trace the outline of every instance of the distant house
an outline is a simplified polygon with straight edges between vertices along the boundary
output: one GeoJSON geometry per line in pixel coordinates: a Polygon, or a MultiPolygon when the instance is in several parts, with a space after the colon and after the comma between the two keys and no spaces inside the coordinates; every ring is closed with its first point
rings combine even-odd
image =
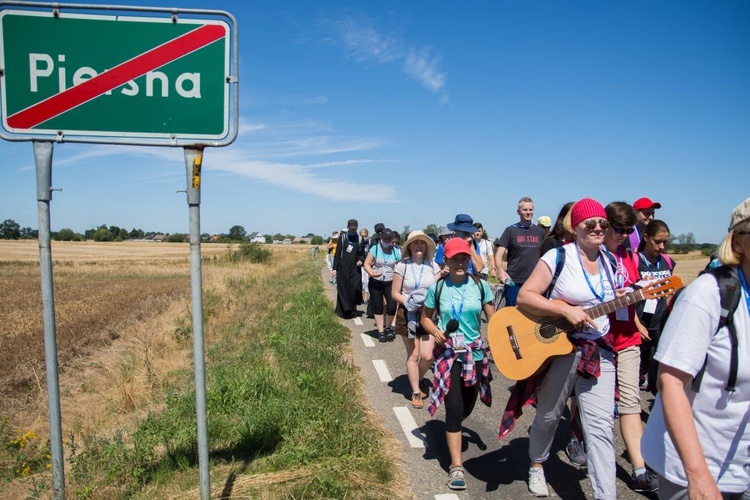
{"type": "Polygon", "coordinates": [[[283,244],[292,244],[292,240],[288,238],[286,238],[283,240],[283,244]]]}
{"type": "Polygon", "coordinates": [[[163,234],[157,234],[153,236],[152,240],[156,242],[163,242],[167,241],[168,236],[163,234]]]}
{"type": "Polygon", "coordinates": [[[209,239],[210,242],[214,242],[218,241],[221,237],[220,235],[211,235],[209,239]]]}
{"type": "Polygon", "coordinates": [[[311,240],[311,238],[303,237],[296,237],[293,239],[293,243],[296,244],[310,244],[311,240]]]}
{"type": "Polygon", "coordinates": [[[253,232],[248,236],[248,240],[252,243],[265,243],[265,235],[262,234],[258,232],[253,232]]]}

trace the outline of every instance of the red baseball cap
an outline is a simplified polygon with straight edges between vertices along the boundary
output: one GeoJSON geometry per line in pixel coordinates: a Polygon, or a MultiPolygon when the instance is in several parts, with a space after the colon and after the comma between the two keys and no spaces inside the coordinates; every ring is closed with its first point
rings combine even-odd
{"type": "Polygon", "coordinates": [[[653,202],[650,198],[644,197],[640,198],[634,202],[633,207],[636,210],[645,210],[653,208],[657,209],[661,208],[661,204],[657,202],[653,202]]]}
{"type": "Polygon", "coordinates": [[[470,255],[470,249],[468,241],[462,238],[452,238],[445,243],[444,250],[444,257],[450,259],[457,255],[462,253],[470,255]]]}

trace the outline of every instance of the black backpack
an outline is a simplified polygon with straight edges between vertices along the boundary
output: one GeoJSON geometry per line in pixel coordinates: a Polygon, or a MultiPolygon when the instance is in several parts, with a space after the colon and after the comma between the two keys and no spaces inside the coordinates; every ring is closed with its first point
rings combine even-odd
{"type": "MultiPolygon", "coordinates": [[[[725,390],[729,392],[734,392],[736,383],[738,367],[738,341],[733,316],[738,306],[742,294],[740,281],[735,268],[724,265],[716,268],[701,271],[700,275],[705,274],[711,274],[716,280],[719,288],[721,313],[717,329],[715,330],[714,335],[724,327],[727,327],[731,345],[730,366],[729,374],[725,390]]],[[[699,392],[701,382],[706,370],[707,354],[703,365],[694,378],[691,387],[694,392],[699,392]]],[[[658,361],[652,360],[653,367],[649,368],[649,375],[653,374],[654,381],[649,380],[649,387],[654,395],[657,391],[655,376],[658,366],[658,361]]],[[[675,296],[676,300],[682,290],[679,290],[675,296]]]]}

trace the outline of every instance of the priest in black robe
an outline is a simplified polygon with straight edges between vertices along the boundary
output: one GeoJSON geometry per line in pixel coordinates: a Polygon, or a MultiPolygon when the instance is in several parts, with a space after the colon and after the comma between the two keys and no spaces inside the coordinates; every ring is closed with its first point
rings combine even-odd
{"type": "Polygon", "coordinates": [[[332,274],[336,278],[337,290],[337,300],[335,313],[342,318],[349,319],[355,317],[357,312],[356,307],[362,303],[362,281],[361,268],[366,256],[367,244],[358,232],[358,221],[350,218],[347,225],[347,231],[342,233],[339,238],[334,258],[332,274]]]}

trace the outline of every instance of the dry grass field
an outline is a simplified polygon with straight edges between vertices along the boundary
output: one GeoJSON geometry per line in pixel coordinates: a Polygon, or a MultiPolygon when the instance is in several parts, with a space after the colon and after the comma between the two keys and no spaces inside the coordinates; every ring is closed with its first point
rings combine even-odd
{"type": "MultiPolygon", "coordinates": [[[[52,242],[52,248],[63,436],[80,442],[113,429],[127,428],[159,404],[155,400],[177,370],[190,368],[192,353],[191,333],[189,244],[135,243],[52,242]]],[[[48,420],[41,297],[37,241],[0,241],[0,358],[0,422],[12,437],[32,436],[41,443],[48,437],[48,420]]],[[[203,260],[204,316],[212,316],[205,330],[207,346],[211,343],[211,325],[221,325],[234,314],[230,307],[216,306],[234,280],[249,279],[262,273],[262,266],[245,263],[228,263],[229,246],[223,244],[203,244],[202,249],[203,260]]],[[[308,258],[310,247],[274,247],[273,266],[290,267],[299,258],[308,258]]],[[[22,497],[29,492],[10,484],[0,488],[0,498],[22,497]]],[[[11,463],[0,463],[0,467],[11,468],[11,463]]]]}
{"type": "MultiPolygon", "coordinates": [[[[58,354],[61,371],[65,372],[76,363],[81,364],[121,337],[127,331],[157,318],[175,303],[184,303],[189,296],[189,244],[131,243],[98,243],[52,242],[58,354]]],[[[0,245],[0,288],[3,292],[3,299],[0,303],[0,415],[24,413],[35,405],[45,377],[40,280],[38,264],[38,244],[34,241],[3,241],[0,245]]],[[[226,245],[206,245],[205,255],[227,253],[226,245]]]]}

